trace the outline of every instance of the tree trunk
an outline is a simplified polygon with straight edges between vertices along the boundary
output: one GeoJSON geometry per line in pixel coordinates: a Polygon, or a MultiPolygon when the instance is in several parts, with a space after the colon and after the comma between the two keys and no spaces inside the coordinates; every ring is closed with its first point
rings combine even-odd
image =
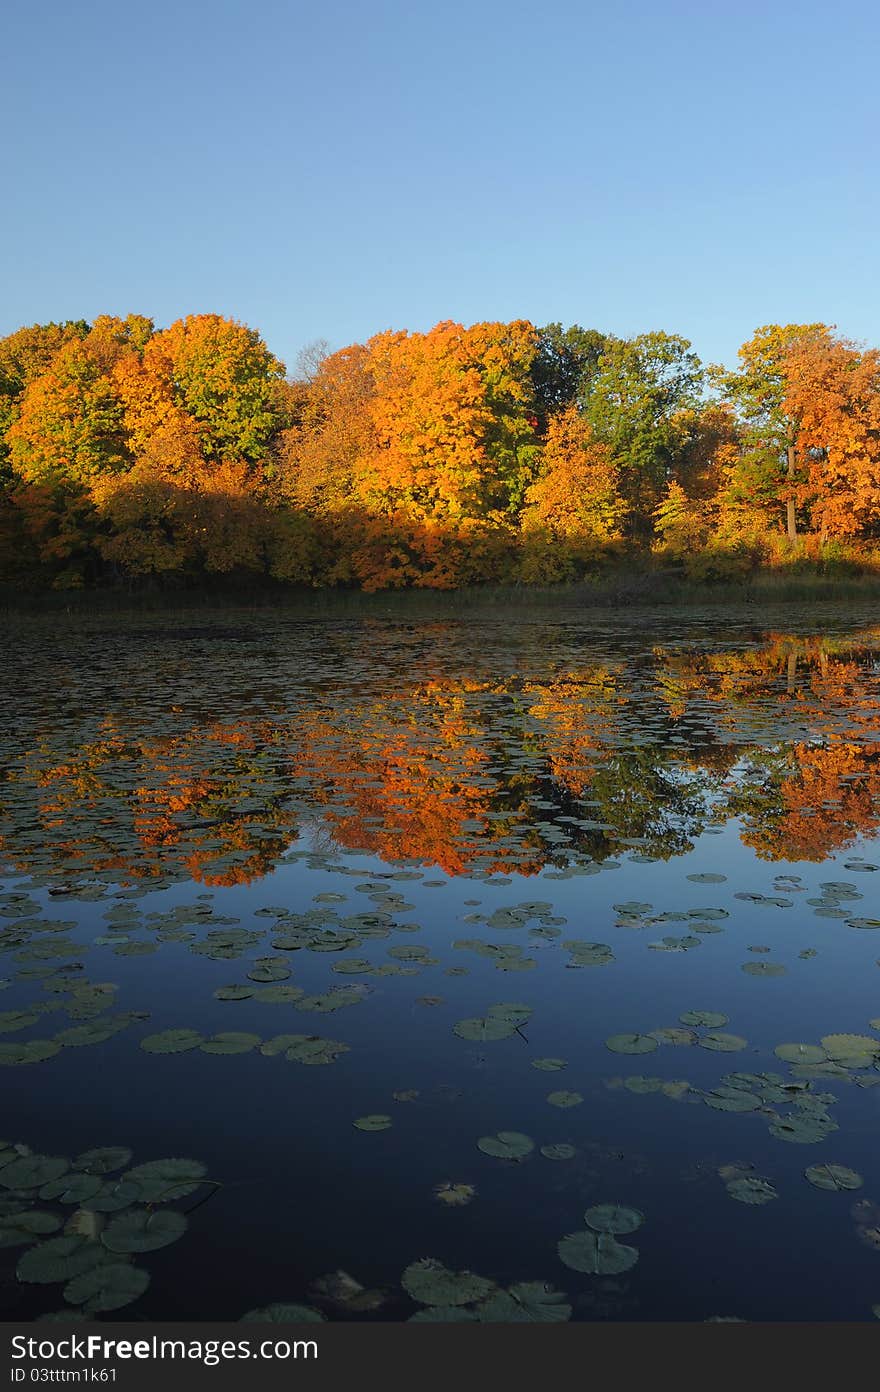
{"type": "MultiPolygon", "coordinates": [[[[790,496],[786,503],[786,526],[788,539],[794,543],[798,537],[794,498],[790,496]]],[[[795,452],[793,447],[789,445],[787,453],[787,476],[790,489],[793,485],[793,481],[795,462],[795,452]]]]}

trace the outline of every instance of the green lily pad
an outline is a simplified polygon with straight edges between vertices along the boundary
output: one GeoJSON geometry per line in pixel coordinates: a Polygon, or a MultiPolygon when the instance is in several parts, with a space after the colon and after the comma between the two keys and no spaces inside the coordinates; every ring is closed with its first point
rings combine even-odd
{"type": "Polygon", "coordinates": [[[21,1066],[43,1062],[57,1055],[61,1050],[62,1046],[54,1040],[44,1040],[40,1039],[17,1044],[0,1044],[0,1066],[21,1066]]]}
{"type": "Polygon", "coordinates": [[[311,1066],[329,1065],[335,1063],[342,1053],[348,1052],[349,1046],[338,1041],[311,1036],[305,1036],[297,1043],[289,1047],[284,1055],[288,1061],[311,1066]]]}
{"type": "Polygon", "coordinates": [[[686,1012],[679,1016],[680,1023],[693,1027],[704,1027],[714,1030],[720,1029],[729,1022],[727,1016],[718,1012],[695,1010],[686,1012]]]}
{"type": "Polygon", "coordinates": [[[133,1168],[124,1176],[122,1180],[136,1183],[141,1191],[141,1201],[151,1204],[186,1197],[196,1191],[207,1173],[205,1165],[195,1160],[179,1158],[173,1158],[148,1162],[133,1168]]]}
{"type": "Polygon", "coordinates": [[[589,1231],[569,1233],[557,1243],[557,1250],[562,1263],[576,1271],[593,1275],[617,1275],[629,1270],[637,1263],[639,1256],[638,1249],[619,1243],[609,1233],[589,1231]]]}
{"type": "Polygon", "coordinates": [[[827,1056],[824,1049],[814,1045],[799,1043],[785,1043],[778,1046],[773,1050],[776,1056],[785,1062],[795,1064],[812,1064],[824,1062],[827,1056]]]}
{"type": "Polygon", "coordinates": [[[848,1167],[831,1163],[808,1166],[804,1172],[806,1178],[814,1186],[822,1189],[836,1191],[850,1191],[862,1187],[864,1180],[858,1173],[848,1167]]]}
{"type": "Polygon", "coordinates": [[[575,1146],[565,1143],[559,1143],[557,1144],[551,1144],[540,1147],[540,1154],[546,1158],[556,1161],[562,1161],[572,1159],[577,1154],[575,1146]]]}
{"type": "Polygon", "coordinates": [[[119,1309],[132,1303],[145,1293],[150,1281],[148,1272],[127,1263],[107,1263],[75,1277],[64,1288],[64,1298],[72,1304],[82,1306],[86,1313],[95,1313],[119,1309]]]}
{"type": "Polygon", "coordinates": [[[512,1036],[516,1031],[516,1026],[505,1019],[487,1016],[460,1020],[453,1027],[453,1031],[458,1037],[475,1042],[497,1041],[512,1036]]]}
{"type": "Polygon", "coordinates": [[[102,1187],[101,1177],[72,1171],[44,1185],[39,1192],[41,1198],[48,1201],[55,1200],[62,1204],[82,1204],[96,1195],[102,1187]]]}
{"type": "Polygon", "coordinates": [[[623,1054],[642,1054],[658,1049],[658,1041],[649,1034],[625,1033],[611,1036],[605,1040],[606,1047],[613,1052],[623,1054]]]}
{"type": "Polygon", "coordinates": [[[196,1049],[205,1042],[205,1037],[197,1031],[192,1029],[169,1029],[143,1038],[140,1042],[141,1049],[151,1054],[172,1054],[196,1049]]]}
{"type": "Polygon", "coordinates": [[[69,1165],[66,1159],[41,1155],[24,1155],[0,1167],[0,1185],[8,1189],[19,1189],[24,1190],[38,1188],[59,1178],[68,1171],[69,1165]]]}
{"type": "Polygon", "coordinates": [[[779,1197],[778,1192],[770,1182],[759,1177],[749,1176],[743,1176],[727,1183],[726,1188],[729,1195],[737,1201],[750,1205],[762,1205],[779,1197]]]}
{"type": "Polygon", "coordinates": [[[357,1129],[367,1132],[375,1132],[387,1130],[392,1126],[393,1122],[390,1116],[383,1114],[370,1114],[356,1119],[353,1124],[357,1129]]]}
{"type": "Polygon", "coordinates": [[[703,1036],[698,1040],[699,1046],[717,1052],[734,1052],[739,1051],[747,1047],[747,1040],[732,1034],[714,1031],[703,1036]]]}
{"type": "Polygon", "coordinates": [[[493,1157],[516,1161],[521,1160],[533,1151],[534,1143],[531,1138],[524,1134],[512,1131],[500,1131],[497,1135],[481,1137],[477,1143],[479,1149],[484,1153],[493,1157]]]}
{"type": "Polygon", "coordinates": [[[498,1290],[477,1306],[476,1312],[479,1320],[486,1322],[513,1323],[555,1323],[569,1321],[572,1311],[565,1295],[543,1282],[517,1283],[506,1290],[498,1290]]]}
{"type": "Polygon", "coordinates": [[[32,1244],[36,1238],[57,1232],[62,1225],[61,1219],[53,1214],[37,1210],[25,1210],[0,1219],[0,1249],[32,1244]]]}
{"type": "Polygon", "coordinates": [[[597,1232],[621,1235],[632,1233],[642,1225],[645,1216],[639,1211],[631,1207],[613,1204],[592,1206],[584,1215],[587,1226],[597,1232]]]}
{"type": "Polygon", "coordinates": [[[434,1307],[470,1305],[484,1299],[494,1291],[494,1282],[468,1271],[454,1272],[448,1269],[440,1262],[431,1258],[425,1258],[410,1264],[403,1273],[401,1283],[405,1291],[418,1303],[434,1307]]]}
{"type": "Polygon", "coordinates": [[[786,968],[781,964],[777,963],[760,961],[761,962],[749,962],[742,965],[741,970],[746,973],[754,976],[773,977],[785,974],[786,968]]]}
{"type": "Polygon", "coordinates": [[[18,1280],[26,1283],[51,1284],[69,1280],[109,1260],[108,1252],[99,1244],[77,1235],[67,1235],[51,1238],[31,1248],[20,1258],[16,1271],[18,1280]]]}
{"type": "Polygon", "coordinates": [[[221,1032],[208,1039],[199,1046],[202,1052],[214,1055],[236,1055],[250,1052],[261,1043],[260,1036],[251,1033],[239,1032],[221,1032]]]}
{"type": "Polygon", "coordinates": [[[186,1216],[174,1210],[163,1210],[155,1212],[145,1208],[123,1214],[113,1220],[101,1234],[101,1241],[108,1250],[116,1254],[153,1251],[169,1245],[178,1240],[188,1227],[186,1216]]]}
{"type": "Polygon", "coordinates": [[[122,1168],[129,1163],[132,1157],[132,1151],[126,1147],[115,1146],[95,1148],[84,1152],[77,1156],[73,1162],[74,1169],[97,1175],[103,1175],[122,1168]]]}
{"type": "Polygon", "coordinates": [[[560,1090],[549,1093],[547,1098],[548,1103],[558,1108],[565,1109],[571,1108],[579,1105],[584,1101],[583,1097],[579,1092],[560,1090]]]}
{"type": "Polygon", "coordinates": [[[538,1058],[531,1061],[531,1067],[541,1071],[559,1071],[563,1069],[568,1065],[566,1059],[552,1058],[538,1058]]]}
{"type": "Polygon", "coordinates": [[[299,1304],[279,1302],[249,1311],[241,1317],[241,1322],[296,1324],[308,1322],[324,1322],[325,1316],[313,1307],[299,1304]]]}

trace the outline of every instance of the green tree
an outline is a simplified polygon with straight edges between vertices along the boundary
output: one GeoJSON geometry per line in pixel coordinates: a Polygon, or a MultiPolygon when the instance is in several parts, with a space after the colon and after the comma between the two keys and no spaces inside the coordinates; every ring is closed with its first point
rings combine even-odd
{"type": "Polygon", "coordinates": [[[539,425],[542,432],[546,430],[552,416],[574,404],[579,404],[590,384],[607,341],[606,336],[597,330],[573,325],[565,329],[558,322],[549,324],[538,330],[536,350],[530,371],[539,425]]]}
{"type": "Polygon", "coordinates": [[[634,531],[650,533],[652,515],[690,439],[703,385],[703,374],[700,361],[685,338],[660,332],[651,332],[629,339],[609,338],[585,397],[583,411],[596,439],[608,446],[621,473],[621,489],[631,508],[634,531]]]}
{"type": "Polygon", "coordinates": [[[743,446],[730,483],[734,496],[772,512],[785,504],[787,535],[793,542],[797,537],[795,490],[798,480],[800,419],[786,410],[786,364],[792,349],[830,338],[830,329],[822,323],[809,324],[767,325],[757,329],[753,335],[739,350],[740,368],[732,372],[716,366],[710,369],[711,380],[722,394],[735,408],[743,431],[743,446]]]}

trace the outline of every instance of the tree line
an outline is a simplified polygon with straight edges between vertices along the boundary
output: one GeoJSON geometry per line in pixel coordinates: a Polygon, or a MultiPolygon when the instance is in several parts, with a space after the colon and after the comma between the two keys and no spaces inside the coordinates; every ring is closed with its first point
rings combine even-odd
{"type": "Polygon", "coordinates": [[[550,583],[581,578],[615,560],[646,553],[701,580],[733,578],[763,564],[862,563],[880,558],[880,354],[821,324],[764,325],[741,347],[735,370],[703,365],[686,338],[657,330],[625,339],[578,326],[442,322],[427,332],[389,331],[332,353],[314,345],[290,377],[254,328],[208,313],[183,318],[164,330],[138,315],[28,326],[0,340],[0,580],[9,585],[66,588],[163,579],[190,584],[216,574],[314,586],[451,588],[484,582],[550,583]]]}

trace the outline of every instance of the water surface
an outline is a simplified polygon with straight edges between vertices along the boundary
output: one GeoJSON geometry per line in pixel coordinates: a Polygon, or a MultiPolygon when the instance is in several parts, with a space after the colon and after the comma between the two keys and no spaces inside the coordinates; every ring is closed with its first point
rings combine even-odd
{"type": "Polygon", "coordinates": [[[234,1319],[277,1302],[305,1305],[331,1319],[406,1319],[430,1306],[413,1298],[428,1259],[485,1279],[458,1317],[500,1318],[489,1288],[546,1282],[575,1320],[865,1320],[880,1300],[879,1092],[880,631],[869,614],[823,606],[799,611],[668,612],[306,621],[233,612],[186,626],[148,619],[69,631],[15,631],[3,676],[0,1056],[6,1142],[64,1162],[57,1184],[21,1151],[0,1151],[0,1267],[4,1318],[32,1318],[67,1308],[119,1319],[234,1319]],[[108,1225],[162,1210],[188,1217],[173,1244],[113,1255],[147,1273],[149,1285],[124,1308],[62,1280],[26,1280],[29,1253],[69,1224],[105,1258],[108,1225]],[[598,1274],[565,1264],[565,1235],[591,1232],[585,1212],[609,1204],[636,1210],[640,1226],[605,1246],[598,1274]],[[93,1213],[132,1167],[167,1158],[197,1162],[190,1183],[134,1180],[118,1213],[93,1213]],[[119,1166],[105,1176],[77,1156],[110,1145],[124,1148],[119,1166]],[[490,1139],[502,1131],[525,1137],[506,1159],[490,1139]],[[16,1215],[49,1214],[25,1241],[16,1215]],[[214,1052],[226,1032],[242,1035],[241,1053],[214,1052]]]}

